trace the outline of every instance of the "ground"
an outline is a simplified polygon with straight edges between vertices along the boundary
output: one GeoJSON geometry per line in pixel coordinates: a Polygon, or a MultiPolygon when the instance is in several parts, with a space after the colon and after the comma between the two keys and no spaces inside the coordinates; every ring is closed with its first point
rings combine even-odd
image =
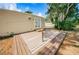
{"type": "Polygon", "coordinates": [[[64,40],[64,41],[59,50],[57,54],[60,55],[79,55],[79,32],[68,32],[68,33],[65,39],[64,40]]]}

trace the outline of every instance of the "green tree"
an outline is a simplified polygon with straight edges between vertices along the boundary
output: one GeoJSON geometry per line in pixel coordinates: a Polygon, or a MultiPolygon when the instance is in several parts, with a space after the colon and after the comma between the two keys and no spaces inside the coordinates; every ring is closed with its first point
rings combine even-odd
{"type": "MultiPolygon", "coordinates": [[[[61,3],[63,4],[59,3],[55,4],[56,3],[49,3],[48,6],[48,10],[47,14],[49,19],[50,19],[52,23],[55,23],[55,27],[59,29],[64,29],[62,30],[66,29],[67,29],[67,30],[71,28],[72,29],[73,28],[73,24],[72,24],[74,20],[78,19],[77,18],[78,9],[77,8],[77,4],[73,3],[61,3]],[[70,20],[68,21],[65,20],[70,20]],[[70,23],[71,23],[71,24],[70,25],[70,23]],[[71,27],[68,27],[69,26],[71,27]]],[[[75,22],[76,22],[77,21],[75,21],[75,22]]]]}
{"type": "Polygon", "coordinates": [[[32,11],[25,11],[25,13],[33,14],[32,13],[32,11]]]}

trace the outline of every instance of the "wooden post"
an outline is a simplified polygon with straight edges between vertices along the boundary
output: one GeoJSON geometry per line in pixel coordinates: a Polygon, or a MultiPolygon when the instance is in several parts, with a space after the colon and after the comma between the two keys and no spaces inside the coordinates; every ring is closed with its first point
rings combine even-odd
{"type": "Polygon", "coordinates": [[[44,34],[42,29],[42,42],[44,42],[44,36],[43,38],[44,34]]]}

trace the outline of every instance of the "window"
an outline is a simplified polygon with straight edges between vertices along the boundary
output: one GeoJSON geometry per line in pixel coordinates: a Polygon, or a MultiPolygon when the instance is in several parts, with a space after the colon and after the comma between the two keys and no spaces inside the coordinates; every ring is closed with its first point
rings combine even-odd
{"type": "Polygon", "coordinates": [[[40,28],[41,26],[41,19],[37,18],[35,20],[35,26],[36,28],[40,28]]]}

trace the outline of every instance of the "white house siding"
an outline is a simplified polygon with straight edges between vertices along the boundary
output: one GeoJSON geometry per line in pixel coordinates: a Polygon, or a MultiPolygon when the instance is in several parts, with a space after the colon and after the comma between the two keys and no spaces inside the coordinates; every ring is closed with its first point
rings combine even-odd
{"type": "Polygon", "coordinates": [[[25,32],[35,30],[33,29],[37,29],[35,27],[34,18],[36,17],[37,18],[41,18],[42,22],[43,20],[41,28],[45,27],[44,26],[44,18],[33,15],[22,13],[16,12],[16,11],[2,10],[1,8],[0,13],[0,33],[12,32],[17,33],[25,32]],[[29,20],[29,18],[30,18],[30,19],[29,20]]]}

